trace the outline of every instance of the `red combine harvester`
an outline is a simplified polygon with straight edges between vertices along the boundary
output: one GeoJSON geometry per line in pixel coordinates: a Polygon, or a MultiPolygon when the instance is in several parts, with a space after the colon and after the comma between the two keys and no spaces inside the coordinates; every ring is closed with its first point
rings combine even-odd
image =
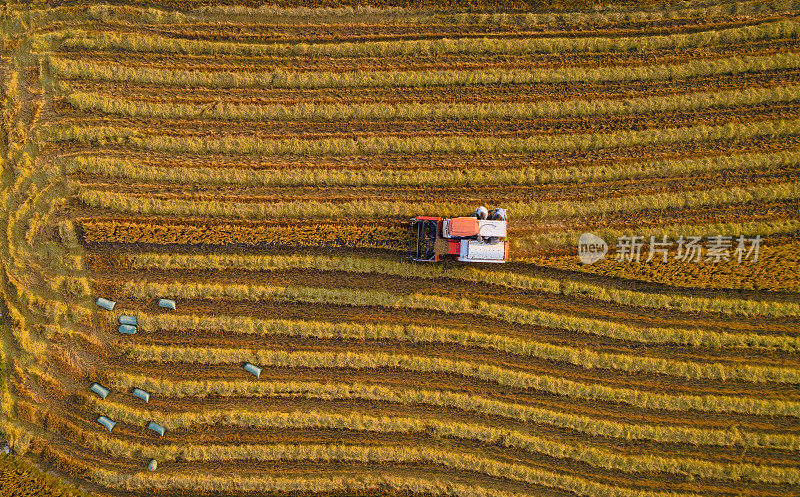
{"type": "Polygon", "coordinates": [[[418,216],[410,220],[410,259],[420,262],[439,262],[441,256],[455,255],[457,261],[472,262],[505,263],[508,258],[507,223],[505,209],[500,208],[489,211],[481,206],[469,217],[446,218],[423,216],[418,216]]]}

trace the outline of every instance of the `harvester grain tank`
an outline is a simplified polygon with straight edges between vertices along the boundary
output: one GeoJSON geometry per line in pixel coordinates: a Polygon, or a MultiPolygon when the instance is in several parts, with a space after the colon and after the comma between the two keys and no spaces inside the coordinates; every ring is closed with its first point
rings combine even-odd
{"type": "Polygon", "coordinates": [[[455,256],[456,260],[464,262],[503,263],[508,260],[507,222],[505,209],[500,208],[489,210],[482,206],[475,210],[472,216],[449,218],[418,216],[410,220],[409,256],[412,260],[420,262],[437,262],[446,256],[455,256]]]}

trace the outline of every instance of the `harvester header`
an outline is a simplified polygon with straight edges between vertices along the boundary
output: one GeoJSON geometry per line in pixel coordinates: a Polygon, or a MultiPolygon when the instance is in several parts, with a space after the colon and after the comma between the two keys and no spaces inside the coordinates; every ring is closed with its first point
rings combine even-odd
{"type": "Polygon", "coordinates": [[[410,220],[409,256],[412,260],[420,262],[437,262],[446,256],[455,256],[455,260],[467,262],[505,263],[508,258],[507,223],[505,209],[500,208],[489,210],[482,206],[475,210],[472,216],[451,218],[424,216],[417,216],[410,220]]]}

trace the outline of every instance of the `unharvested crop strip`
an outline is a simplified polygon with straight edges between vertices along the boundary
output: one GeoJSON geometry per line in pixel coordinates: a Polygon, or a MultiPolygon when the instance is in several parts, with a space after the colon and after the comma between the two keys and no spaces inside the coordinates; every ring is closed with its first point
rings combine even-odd
{"type": "MultiPolygon", "coordinates": [[[[800,483],[800,469],[741,463],[721,463],[693,458],[671,458],[654,455],[628,455],[597,447],[571,444],[549,440],[517,430],[500,429],[482,425],[440,420],[432,418],[375,416],[358,413],[342,413],[319,411],[291,411],[213,410],[170,413],[136,409],[126,405],[92,399],[93,409],[113,419],[135,425],[144,425],[153,420],[169,430],[200,428],[204,425],[224,424],[240,427],[293,429],[317,429],[346,430],[388,433],[428,433],[436,437],[452,437],[502,445],[511,448],[561,459],[570,459],[608,470],[617,470],[629,473],[650,472],[665,472],[709,478],[740,480],[744,478],[760,482],[796,484],[800,483]]],[[[203,461],[241,459],[251,450],[257,453],[270,446],[260,445],[226,446],[202,445],[173,445],[140,448],[144,456],[166,461],[181,459],[203,461]]]]}
{"type": "MultiPolygon", "coordinates": [[[[456,216],[470,211],[474,208],[471,204],[450,202],[442,203],[362,200],[338,202],[303,201],[273,202],[238,202],[219,200],[159,199],[142,195],[86,188],[78,192],[78,198],[88,206],[138,214],[221,217],[245,219],[306,218],[355,219],[362,217],[377,219],[391,217],[410,217],[421,212],[434,212],[441,216],[456,216]]],[[[737,204],[795,199],[800,198],[800,182],[725,188],[701,191],[686,191],[608,198],[585,202],[565,201],[523,203],[517,202],[505,204],[510,214],[519,219],[533,219],[575,217],[614,212],[636,212],[641,210],[686,209],[703,206],[737,204]]]]}
{"type": "Polygon", "coordinates": [[[429,326],[344,323],[332,323],[316,321],[263,320],[246,317],[185,315],[174,316],[138,314],[142,329],[150,331],[159,330],[173,331],[178,330],[221,331],[242,334],[279,335],[333,339],[360,340],[377,340],[384,339],[417,342],[434,342],[486,348],[523,356],[530,356],[548,360],[568,362],[586,368],[601,368],[633,372],[643,371],[692,379],[738,380],[758,382],[800,383],[800,369],[745,365],[730,366],[719,363],[685,362],[645,356],[599,352],[586,349],[562,346],[496,334],[489,334],[458,329],[429,326]]]}
{"type": "Polygon", "coordinates": [[[362,369],[393,368],[418,372],[436,372],[460,375],[515,388],[539,390],[574,398],[622,403],[647,409],[662,409],[676,411],[695,410],[713,412],[728,412],[755,415],[800,417],[800,403],[796,402],[757,398],[710,395],[701,396],[664,394],[641,390],[611,387],[598,384],[588,384],[551,376],[534,374],[481,363],[446,359],[435,357],[369,353],[266,350],[201,347],[177,347],[133,344],[126,349],[127,356],[136,361],[179,362],[206,364],[227,364],[249,362],[267,367],[341,368],[362,369]]]}
{"type": "Polygon", "coordinates": [[[215,269],[277,270],[301,268],[362,273],[373,273],[407,277],[430,279],[446,278],[563,295],[586,297],[628,305],[664,309],[676,309],[686,312],[717,312],[731,315],[800,316],[800,303],[699,297],[673,293],[647,293],[582,282],[574,279],[562,278],[558,279],[534,276],[505,271],[486,271],[475,268],[457,269],[421,266],[417,264],[386,259],[349,256],[300,255],[194,254],[129,253],[120,256],[125,263],[139,269],[215,269]]]}
{"type": "Polygon", "coordinates": [[[547,169],[528,167],[517,169],[488,169],[432,170],[354,169],[336,170],[316,168],[268,169],[255,170],[247,168],[162,166],[148,164],[132,159],[94,155],[73,156],[64,160],[68,172],[155,182],[214,184],[233,184],[253,186],[474,186],[503,185],[537,185],[553,183],[578,183],[627,179],[662,177],[737,169],[767,169],[800,164],[800,151],[790,150],[774,153],[752,153],[729,156],[706,157],[678,160],[664,160],[604,166],[574,166],[565,168],[547,169]]]}
{"type": "Polygon", "coordinates": [[[195,244],[224,245],[228,244],[273,245],[303,247],[345,246],[353,248],[366,248],[390,250],[407,250],[408,234],[406,228],[398,223],[338,222],[278,223],[234,223],[169,221],[165,222],[150,220],[127,221],[119,219],[85,218],[80,221],[85,242],[112,242],[162,244],[195,244]]]}
{"type": "Polygon", "coordinates": [[[617,52],[683,49],[716,45],[726,45],[773,39],[792,39],[800,36],[800,24],[792,19],[754,25],[693,33],[680,33],[656,36],[610,37],[580,37],[543,38],[529,37],[517,39],[465,38],[456,39],[373,41],[357,43],[349,42],[327,44],[256,44],[223,42],[110,32],[89,33],[81,30],[70,30],[58,33],[56,45],[58,49],[77,50],[103,50],[187,54],[212,54],[216,55],[259,56],[269,55],[313,57],[371,57],[405,55],[410,56],[452,54],[474,55],[479,54],[519,54],[581,52],[617,52]]]}
{"type": "Polygon", "coordinates": [[[371,305],[392,308],[416,308],[451,313],[463,313],[492,318],[518,324],[527,324],[566,329],[570,331],[595,334],[612,338],[647,343],[671,343],[718,348],[726,347],[776,349],[791,351],[800,350],[800,337],[773,335],[723,333],[700,330],[669,328],[642,328],[606,321],[568,316],[543,311],[520,308],[483,301],[459,300],[426,293],[398,294],[375,290],[357,290],[292,286],[288,287],[231,284],[227,285],[200,283],[161,283],[144,280],[139,282],[126,282],[122,284],[122,292],[133,297],[146,298],[168,295],[184,298],[256,300],[270,299],[342,305],[367,306],[371,305]]]}
{"type": "Polygon", "coordinates": [[[253,381],[229,380],[175,380],[143,376],[121,371],[110,372],[109,382],[115,388],[126,390],[136,386],[163,397],[204,397],[210,395],[228,396],[304,397],[323,400],[344,399],[358,399],[389,402],[410,405],[439,406],[526,422],[539,423],[577,431],[588,435],[636,440],[651,440],[664,443],[687,443],[697,445],[711,445],[792,450],[800,450],[800,436],[794,435],[742,430],[735,426],[724,429],[630,423],[545,409],[533,406],[511,403],[482,396],[445,390],[407,389],[388,387],[374,383],[348,383],[266,380],[253,381]]]}
{"type": "MultiPolygon", "coordinates": [[[[659,237],[664,236],[675,238],[682,235],[687,236],[708,236],[709,234],[735,236],[741,235],[754,236],[759,235],[792,234],[800,232],[800,220],[786,219],[779,220],[740,222],[733,221],[727,222],[691,224],[669,224],[654,228],[639,229],[630,227],[618,228],[600,228],[594,232],[606,240],[616,240],[622,236],[640,235],[644,236],[651,235],[659,237]]],[[[586,230],[559,230],[551,232],[540,233],[512,239],[509,243],[514,250],[529,251],[544,247],[575,247],[580,236],[586,230]]]]}
{"type": "Polygon", "coordinates": [[[256,72],[234,72],[128,67],[124,65],[65,59],[53,56],[47,58],[49,69],[60,78],[80,78],[94,80],[181,86],[199,86],[215,88],[339,88],[415,87],[437,85],[481,85],[650,80],[674,80],[694,77],[769,71],[800,68],[800,53],[789,52],[763,56],[741,56],[719,59],[693,61],[675,65],[637,66],[631,67],[607,66],[595,68],[577,67],[553,68],[530,70],[453,70],[376,72],[354,73],[320,72],[296,73],[280,70],[256,72]]]}
{"type": "Polygon", "coordinates": [[[208,105],[169,102],[165,103],[125,99],[101,94],[73,91],[66,85],[60,85],[67,102],[79,109],[136,117],[176,119],[198,116],[205,118],[242,121],[285,120],[337,121],[356,120],[428,120],[552,118],[571,116],[628,115],[698,110],[714,107],[732,107],[794,102],[800,99],[800,86],[781,86],[769,88],[756,88],[627,99],[562,100],[527,103],[495,103],[461,104],[447,103],[421,104],[412,102],[400,104],[303,104],[291,106],[275,105],[232,104],[223,102],[208,111],[208,105]]]}

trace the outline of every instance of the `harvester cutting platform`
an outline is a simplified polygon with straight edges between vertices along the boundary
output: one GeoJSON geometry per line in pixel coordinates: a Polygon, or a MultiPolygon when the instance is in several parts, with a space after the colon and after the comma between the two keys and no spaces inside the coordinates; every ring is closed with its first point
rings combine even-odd
{"type": "Polygon", "coordinates": [[[415,261],[424,262],[439,262],[442,256],[455,256],[457,261],[472,262],[505,263],[508,258],[507,223],[505,209],[500,208],[489,211],[481,206],[469,217],[446,218],[423,216],[412,218],[410,222],[410,258],[415,261]]]}

